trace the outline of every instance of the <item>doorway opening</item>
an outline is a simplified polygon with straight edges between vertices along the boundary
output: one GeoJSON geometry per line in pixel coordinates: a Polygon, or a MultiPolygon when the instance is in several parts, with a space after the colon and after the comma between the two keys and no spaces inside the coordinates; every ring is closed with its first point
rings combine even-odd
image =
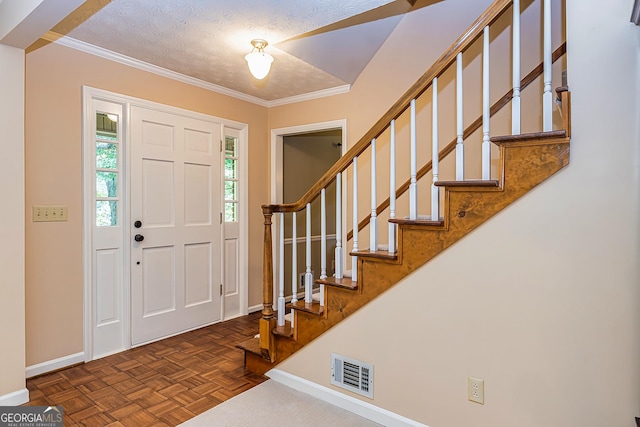
{"type": "MultiPolygon", "coordinates": [[[[294,203],[346,152],[346,120],[336,121],[272,130],[272,203],[294,203]]],[[[274,223],[274,235],[278,236],[280,227],[284,227],[284,244],[285,260],[289,260],[293,245],[296,245],[298,253],[304,253],[305,249],[305,222],[304,212],[298,212],[296,221],[297,239],[293,242],[291,217],[282,225],[278,216],[274,223]]],[[[321,244],[321,225],[319,216],[315,216],[311,225],[311,270],[314,277],[320,272],[321,244]]],[[[297,289],[298,296],[303,292],[304,274],[300,275],[294,288],[291,276],[292,267],[288,261],[284,262],[284,270],[281,274],[276,267],[279,255],[275,247],[276,241],[274,238],[274,275],[284,274],[286,300],[291,299],[292,289],[297,289]]],[[[327,215],[327,259],[332,259],[336,244],[335,215],[327,215]]],[[[326,190],[326,212],[335,212],[336,182],[329,184],[326,190]]],[[[305,257],[298,257],[297,272],[305,272],[305,257]]],[[[311,205],[311,212],[320,211],[320,200],[316,199],[311,205]]],[[[333,274],[334,265],[327,265],[329,274],[333,274]]],[[[274,283],[278,283],[278,277],[274,277],[274,283]]],[[[341,222],[345,224],[346,217],[341,222]]]]}

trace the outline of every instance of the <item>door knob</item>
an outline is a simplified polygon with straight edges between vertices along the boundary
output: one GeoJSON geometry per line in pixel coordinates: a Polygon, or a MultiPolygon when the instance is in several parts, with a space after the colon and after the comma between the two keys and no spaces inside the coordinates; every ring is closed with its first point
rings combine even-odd
{"type": "Polygon", "coordinates": [[[142,226],[142,222],[138,220],[134,222],[134,227],[136,228],[140,228],[142,226]]]}
{"type": "Polygon", "coordinates": [[[136,234],[134,237],[134,239],[136,242],[140,242],[144,240],[144,236],[140,234],[136,234]]]}

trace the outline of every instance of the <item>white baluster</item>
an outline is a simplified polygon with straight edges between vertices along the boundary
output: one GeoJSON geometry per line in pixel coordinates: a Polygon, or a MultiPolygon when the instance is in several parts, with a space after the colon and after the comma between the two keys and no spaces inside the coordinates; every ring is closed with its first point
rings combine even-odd
{"type": "Polygon", "coordinates": [[[369,250],[373,252],[377,251],[378,245],[378,230],[377,207],[377,201],[376,194],[377,190],[376,169],[376,139],[374,138],[371,142],[371,212],[369,228],[370,228],[370,246],[369,250]]]}
{"type": "Polygon", "coordinates": [[[417,163],[416,120],[416,100],[412,98],[410,105],[410,178],[409,195],[410,209],[409,207],[410,215],[410,219],[413,220],[417,219],[417,163]]]}
{"type": "Polygon", "coordinates": [[[491,172],[490,169],[491,152],[490,139],[490,78],[489,73],[490,69],[489,64],[489,46],[490,42],[489,31],[489,26],[484,27],[483,54],[483,132],[482,155],[482,180],[489,180],[491,172]]]}
{"type": "MultiPolygon", "coordinates": [[[[321,191],[321,270],[320,279],[324,281],[327,277],[327,256],[326,252],[327,242],[326,219],[326,192],[324,187],[321,191]]],[[[324,285],[320,285],[320,305],[324,307],[324,285]]]]}
{"type": "Polygon", "coordinates": [[[309,202],[306,207],[306,261],[305,284],[305,303],[309,304],[312,303],[312,298],[313,276],[311,269],[311,205],[309,202]]]}
{"type": "Polygon", "coordinates": [[[512,134],[516,135],[521,133],[521,100],[520,96],[521,88],[521,54],[520,31],[520,0],[513,0],[513,55],[513,71],[512,69],[513,85],[512,114],[512,134]]]}
{"type": "Polygon", "coordinates": [[[291,274],[292,282],[292,298],[291,302],[294,303],[298,301],[297,297],[298,283],[298,277],[297,254],[297,212],[293,212],[292,219],[293,224],[292,225],[292,276],[291,274]]]}
{"type": "MultiPolygon", "coordinates": [[[[353,163],[353,206],[352,210],[353,216],[353,246],[352,251],[357,252],[359,248],[358,244],[358,177],[357,162],[358,158],[354,156],[353,163]]],[[[352,281],[357,283],[357,256],[352,256],[352,281]]]]}
{"type": "Polygon", "coordinates": [[[280,213],[280,221],[279,234],[280,238],[279,245],[279,270],[278,274],[279,280],[279,289],[277,322],[278,326],[284,326],[285,322],[285,307],[284,284],[284,217],[284,213],[280,213]]]}
{"type": "Polygon", "coordinates": [[[551,9],[550,0],[544,0],[544,10],[543,14],[544,18],[543,43],[544,47],[543,51],[544,73],[543,116],[543,131],[551,131],[553,127],[552,118],[553,99],[552,92],[552,63],[551,18],[551,9]]]}
{"type": "Polygon", "coordinates": [[[457,133],[456,156],[456,180],[464,180],[464,132],[463,109],[463,70],[462,53],[458,53],[456,60],[457,69],[456,82],[456,102],[457,112],[456,116],[457,120],[457,133]]]}
{"type": "MultiPolygon", "coordinates": [[[[294,304],[298,301],[297,295],[298,289],[298,281],[297,254],[297,212],[293,212],[292,217],[292,260],[292,264],[291,271],[292,269],[291,280],[292,296],[291,303],[294,304]]],[[[291,328],[295,328],[294,321],[295,317],[294,310],[291,310],[291,328]]]]}
{"type": "MultiPolygon", "coordinates": [[[[396,219],[396,146],[395,123],[395,119],[390,122],[390,219],[396,219]]],[[[390,253],[395,253],[397,250],[396,234],[397,224],[389,222],[388,251],[390,253]]]]}
{"type": "Polygon", "coordinates": [[[338,173],[336,177],[336,245],[334,258],[335,268],[335,275],[336,279],[343,279],[343,260],[342,237],[342,199],[342,182],[341,173],[338,173]]]}
{"type": "Polygon", "coordinates": [[[433,79],[432,86],[432,176],[431,201],[431,219],[435,221],[439,219],[439,189],[436,185],[439,175],[439,154],[438,103],[438,81],[437,77],[433,79]]]}

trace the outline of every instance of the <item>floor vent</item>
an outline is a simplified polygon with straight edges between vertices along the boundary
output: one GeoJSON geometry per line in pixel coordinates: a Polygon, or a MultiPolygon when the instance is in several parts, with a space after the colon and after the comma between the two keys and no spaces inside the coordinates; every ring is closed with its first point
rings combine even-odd
{"type": "Polygon", "coordinates": [[[332,369],[331,374],[331,384],[359,394],[369,398],[373,398],[373,366],[369,364],[332,353],[331,356],[331,365],[332,369]]]}

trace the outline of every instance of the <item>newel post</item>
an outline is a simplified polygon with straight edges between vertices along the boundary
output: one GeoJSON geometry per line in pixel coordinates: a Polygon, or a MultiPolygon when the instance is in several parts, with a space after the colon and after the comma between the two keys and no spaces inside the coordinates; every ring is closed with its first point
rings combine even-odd
{"type": "Polygon", "coordinates": [[[271,206],[263,205],[262,208],[265,220],[264,237],[263,270],[263,302],[262,317],[259,322],[260,346],[263,358],[273,362],[275,361],[275,340],[272,331],[276,326],[277,320],[274,315],[273,304],[273,264],[271,219],[273,214],[271,206]]]}

